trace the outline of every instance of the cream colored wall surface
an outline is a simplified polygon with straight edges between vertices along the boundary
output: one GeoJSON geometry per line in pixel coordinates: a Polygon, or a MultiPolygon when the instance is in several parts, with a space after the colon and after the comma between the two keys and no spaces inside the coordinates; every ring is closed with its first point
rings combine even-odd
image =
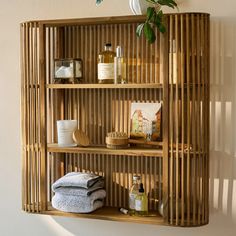
{"type": "Polygon", "coordinates": [[[20,142],[20,40],[19,23],[27,20],[59,18],[72,18],[98,16],[121,15],[131,14],[128,4],[128,0],[107,0],[99,7],[95,7],[95,0],[5,0],[1,0],[0,13],[0,64],[1,68],[0,77],[0,194],[0,236],[58,235],[63,236],[77,235],[82,236],[108,236],[129,235],[168,236],[172,235],[179,236],[200,235],[213,236],[236,236],[236,130],[236,77],[236,0],[180,0],[180,11],[202,11],[212,13],[211,28],[211,153],[210,176],[210,222],[208,226],[193,228],[186,228],[166,227],[126,223],[119,223],[104,221],[32,215],[21,212],[21,165],[20,142]]]}

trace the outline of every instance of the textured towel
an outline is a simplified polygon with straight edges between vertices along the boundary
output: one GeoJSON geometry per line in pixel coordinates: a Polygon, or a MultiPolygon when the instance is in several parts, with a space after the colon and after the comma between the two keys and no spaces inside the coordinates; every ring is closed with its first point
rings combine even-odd
{"type": "Polygon", "coordinates": [[[52,206],[58,210],[66,212],[79,213],[89,213],[103,206],[103,200],[106,196],[106,194],[105,190],[98,190],[94,192],[89,196],[71,195],[69,195],[56,192],[52,199],[52,206]]]}
{"type": "Polygon", "coordinates": [[[77,213],[89,213],[103,206],[103,200],[106,196],[106,192],[102,189],[104,186],[104,181],[103,177],[94,174],[86,173],[75,172],[71,172],[59,179],[52,185],[52,189],[55,194],[52,199],[52,206],[57,209],[61,211],[77,213]]]}
{"type": "Polygon", "coordinates": [[[83,188],[87,189],[92,187],[96,187],[101,188],[104,186],[104,181],[102,176],[99,176],[92,173],[70,172],[72,173],[69,173],[64,176],[56,181],[52,186],[52,190],[57,193],[57,189],[63,187],[72,187],[83,188]]]}
{"type": "Polygon", "coordinates": [[[55,189],[52,190],[56,193],[58,193],[67,195],[82,196],[89,196],[94,192],[98,190],[103,189],[103,187],[98,186],[94,186],[88,189],[83,188],[79,187],[76,187],[64,186],[62,187],[58,187],[55,189]]]}

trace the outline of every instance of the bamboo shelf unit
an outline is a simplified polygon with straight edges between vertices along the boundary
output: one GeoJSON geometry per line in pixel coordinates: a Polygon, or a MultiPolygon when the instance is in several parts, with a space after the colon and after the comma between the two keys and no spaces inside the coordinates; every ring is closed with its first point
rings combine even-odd
{"type": "Polygon", "coordinates": [[[24,211],[31,213],[47,214],[141,223],[182,226],[200,226],[208,223],[209,217],[208,193],[209,165],[209,13],[179,13],[164,15],[167,32],[162,34],[156,31],[156,43],[149,45],[144,37],[137,38],[135,34],[137,25],[146,19],[142,16],[131,16],[60,20],[30,21],[21,24],[21,55],[22,81],[21,85],[22,143],[22,207],[24,211]],[[104,207],[90,214],[76,214],[60,212],[51,207],[52,192],[50,185],[62,176],[71,171],[91,172],[104,176],[107,195],[104,207]],[[162,102],[162,146],[147,148],[134,146],[124,150],[110,150],[105,147],[105,137],[108,132],[118,131],[130,133],[130,106],[132,102],[162,102]],[[113,46],[120,45],[124,48],[125,57],[127,61],[127,84],[97,84],[97,56],[106,42],[111,42],[113,46]],[[57,146],[56,120],[73,119],[78,120],[78,127],[89,136],[92,145],[86,148],[78,147],[63,148],[57,146]],[[118,211],[119,207],[128,208],[128,193],[132,183],[132,177],[136,174],[140,175],[148,196],[150,215],[145,217],[137,217],[124,215],[118,211]],[[83,62],[83,84],[53,84],[54,58],[81,58],[83,62]],[[163,202],[163,216],[158,214],[158,206],[163,202]]]}

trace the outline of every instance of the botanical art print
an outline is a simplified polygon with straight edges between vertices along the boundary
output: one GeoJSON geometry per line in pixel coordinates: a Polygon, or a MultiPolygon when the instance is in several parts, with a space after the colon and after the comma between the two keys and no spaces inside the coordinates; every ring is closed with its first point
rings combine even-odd
{"type": "Polygon", "coordinates": [[[143,139],[147,141],[159,141],[161,138],[161,103],[143,103],[137,102],[139,103],[131,103],[131,130],[130,134],[131,138],[136,139],[143,139]]]}

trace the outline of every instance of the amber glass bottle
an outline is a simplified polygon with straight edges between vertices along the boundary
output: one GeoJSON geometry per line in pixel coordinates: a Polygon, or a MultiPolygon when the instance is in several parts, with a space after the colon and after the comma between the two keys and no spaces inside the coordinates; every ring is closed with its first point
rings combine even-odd
{"type": "Polygon", "coordinates": [[[110,43],[107,43],[105,46],[104,51],[100,52],[98,56],[98,83],[114,83],[114,58],[116,55],[116,53],[112,51],[112,48],[110,43]]]}

